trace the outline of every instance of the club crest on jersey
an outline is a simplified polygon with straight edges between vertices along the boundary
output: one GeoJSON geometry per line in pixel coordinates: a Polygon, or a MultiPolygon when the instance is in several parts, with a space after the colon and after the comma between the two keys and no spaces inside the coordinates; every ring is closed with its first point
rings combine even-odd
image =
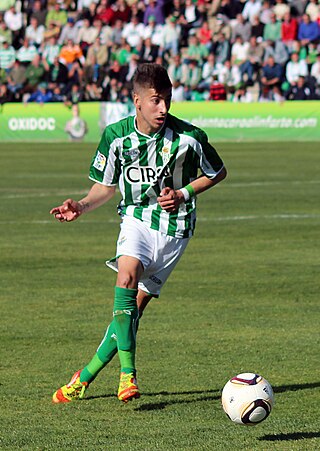
{"type": "Polygon", "coordinates": [[[164,165],[165,164],[169,161],[170,157],[170,149],[167,147],[163,147],[161,153],[163,161],[164,165]]]}
{"type": "Polygon", "coordinates": [[[97,151],[97,153],[95,159],[93,163],[93,167],[100,171],[103,171],[106,165],[106,156],[101,153],[99,152],[101,151],[97,151]]]}
{"type": "Polygon", "coordinates": [[[148,166],[129,166],[125,168],[124,175],[126,181],[130,184],[142,184],[153,185],[157,183],[159,177],[169,176],[167,167],[164,172],[162,167],[155,168],[148,166]]]}

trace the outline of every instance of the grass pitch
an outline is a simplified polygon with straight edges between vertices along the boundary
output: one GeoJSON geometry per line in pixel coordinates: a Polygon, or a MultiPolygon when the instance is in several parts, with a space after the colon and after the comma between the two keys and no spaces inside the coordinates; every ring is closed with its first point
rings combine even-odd
{"type": "Polygon", "coordinates": [[[120,404],[116,397],[119,370],[117,357],[99,376],[83,401],[66,405],[51,405],[51,394],[91,358],[110,319],[115,274],[104,266],[105,259],[114,255],[119,221],[116,214],[117,199],[71,224],[59,224],[49,217],[49,209],[68,197],[80,198],[91,186],[86,174],[95,147],[86,145],[12,144],[0,145],[1,171],[1,311],[1,450],[169,450],[320,450],[319,415],[320,411],[319,342],[319,174],[320,156],[318,144],[284,143],[278,144],[220,144],[218,149],[229,171],[228,179],[210,191],[199,196],[197,229],[188,249],[163,291],[160,299],[152,301],[140,323],[137,360],[139,383],[143,397],[127,405],[120,404]],[[270,416],[264,423],[252,428],[233,425],[225,416],[220,405],[220,392],[226,381],[235,374],[250,371],[262,374],[274,386],[276,404],[270,416]]]}

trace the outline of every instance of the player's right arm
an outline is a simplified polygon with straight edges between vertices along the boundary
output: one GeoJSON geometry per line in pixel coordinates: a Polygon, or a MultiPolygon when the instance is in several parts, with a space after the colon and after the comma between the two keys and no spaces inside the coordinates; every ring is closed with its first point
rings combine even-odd
{"type": "Polygon", "coordinates": [[[76,201],[72,199],[68,199],[64,201],[62,205],[53,208],[50,212],[59,222],[68,222],[73,221],[83,214],[93,210],[99,207],[108,201],[115,195],[116,185],[109,186],[103,185],[99,183],[95,183],[92,187],[87,195],[83,199],[76,201]]]}

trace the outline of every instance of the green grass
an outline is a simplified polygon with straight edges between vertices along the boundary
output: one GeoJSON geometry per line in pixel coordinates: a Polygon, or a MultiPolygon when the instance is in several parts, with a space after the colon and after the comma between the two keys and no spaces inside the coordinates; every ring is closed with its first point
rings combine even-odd
{"type": "Polygon", "coordinates": [[[120,404],[116,397],[119,370],[117,358],[97,379],[82,402],[56,406],[51,404],[52,393],[92,356],[110,319],[114,279],[114,273],[103,266],[105,259],[114,255],[118,226],[116,200],[72,224],[59,224],[49,217],[49,209],[68,197],[79,198],[91,185],[86,176],[94,148],[84,145],[49,145],[25,144],[0,146],[1,198],[0,238],[1,248],[1,435],[0,448],[7,450],[231,450],[320,450],[319,415],[320,392],[319,359],[319,172],[320,156],[318,144],[277,144],[221,144],[218,149],[229,171],[228,179],[199,197],[197,230],[181,262],[169,280],[159,300],[154,300],[145,313],[139,330],[137,363],[142,398],[127,405],[120,404]],[[276,404],[269,418],[257,427],[250,428],[233,425],[225,416],[220,405],[220,391],[231,376],[244,371],[258,372],[266,377],[275,389],[276,404]]]}

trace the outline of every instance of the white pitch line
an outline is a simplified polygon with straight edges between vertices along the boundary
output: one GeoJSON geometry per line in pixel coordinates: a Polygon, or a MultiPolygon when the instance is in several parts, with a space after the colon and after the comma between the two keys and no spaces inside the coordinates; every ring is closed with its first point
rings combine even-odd
{"type": "MultiPolygon", "coordinates": [[[[214,217],[201,217],[197,218],[197,221],[202,222],[221,222],[248,221],[257,220],[264,219],[262,220],[275,219],[285,220],[308,219],[320,219],[320,214],[275,214],[273,215],[260,215],[236,216],[214,217]]],[[[32,220],[28,221],[0,220],[0,225],[13,224],[30,224],[39,225],[58,224],[54,219],[51,220],[32,220]]],[[[103,221],[87,220],[83,219],[78,222],[84,224],[119,224],[121,219],[108,219],[103,221]]]]}

